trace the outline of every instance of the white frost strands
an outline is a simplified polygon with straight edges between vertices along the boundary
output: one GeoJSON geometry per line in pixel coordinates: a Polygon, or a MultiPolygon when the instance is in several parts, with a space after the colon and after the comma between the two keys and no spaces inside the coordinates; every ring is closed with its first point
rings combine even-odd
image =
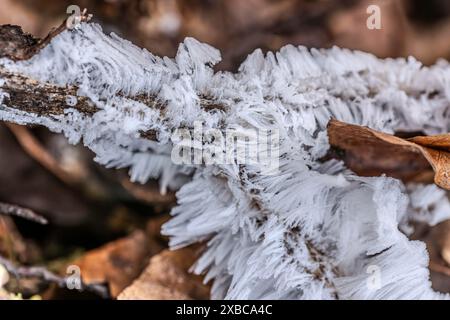
{"type": "MultiPolygon", "coordinates": [[[[94,115],[85,115],[70,107],[60,116],[37,115],[1,105],[0,119],[18,123],[41,124],[56,132],[63,132],[72,143],[82,142],[96,153],[96,160],[109,167],[129,167],[132,180],[142,182],[159,177],[162,188],[178,189],[178,206],[172,210],[173,219],[163,226],[163,233],[170,236],[173,248],[207,240],[207,248],[193,268],[195,273],[206,273],[206,280],[213,279],[212,298],[245,299],[407,299],[449,298],[431,290],[427,266],[428,256],[423,243],[409,240],[399,229],[408,231],[408,222],[414,219],[434,224],[449,217],[450,205],[445,194],[434,186],[412,185],[405,186],[399,181],[385,177],[367,178],[357,177],[338,161],[319,162],[329,147],[325,126],[331,117],[388,132],[421,130],[429,134],[449,132],[450,126],[450,67],[445,61],[428,68],[413,59],[380,60],[369,54],[340,49],[316,50],[290,46],[264,56],[259,49],[249,56],[236,74],[224,72],[214,73],[212,66],[221,60],[218,50],[189,38],[181,44],[175,59],[159,58],[114,35],[106,36],[98,25],[84,23],[76,30],[63,32],[30,61],[14,62],[4,59],[0,62],[5,69],[59,85],[77,85],[79,95],[87,96],[99,110],[94,115]],[[205,130],[277,130],[279,137],[279,169],[276,174],[264,175],[258,163],[247,164],[227,163],[181,165],[170,162],[172,132],[181,128],[192,128],[198,120],[205,130]],[[140,95],[150,97],[164,105],[164,110],[132,98],[140,95]],[[156,132],[156,142],[142,138],[139,133],[148,130],[156,132]],[[221,108],[204,108],[202,104],[205,97],[221,108]]],[[[205,143],[193,136],[193,144],[205,143]]]]}

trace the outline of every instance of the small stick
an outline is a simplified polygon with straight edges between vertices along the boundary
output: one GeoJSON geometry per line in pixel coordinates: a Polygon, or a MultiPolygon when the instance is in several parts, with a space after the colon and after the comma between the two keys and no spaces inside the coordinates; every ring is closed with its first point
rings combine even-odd
{"type": "MultiPolygon", "coordinates": [[[[23,60],[27,60],[29,59],[50,43],[52,39],[64,31],[67,30],[67,19],[65,19],[61,25],[49,32],[47,36],[44,38],[40,40],[33,46],[28,49],[24,57],[22,57],[23,60]]],[[[87,9],[84,9],[79,18],[79,22],[87,22],[92,18],[92,14],[87,14],[87,9]]]]}
{"type": "Polygon", "coordinates": [[[32,211],[32,210],[15,205],[0,202],[0,214],[3,214],[13,216],[17,216],[44,225],[48,223],[48,221],[43,217],[39,215],[32,211]]]}
{"type": "MultiPolygon", "coordinates": [[[[50,283],[54,283],[62,288],[67,287],[67,278],[59,276],[48,270],[44,267],[33,267],[17,266],[9,260],[5,258],[0,255],[0,265],[3,265],[6,270],[12,275],[18,278],[37,278],[50,283]]],[[[101,297],[106,299],[110,297],[108,289],[105,285],[99,284],[86,284],[81,281],[81,290],[86,290],[97,294],[101,297]]]]}

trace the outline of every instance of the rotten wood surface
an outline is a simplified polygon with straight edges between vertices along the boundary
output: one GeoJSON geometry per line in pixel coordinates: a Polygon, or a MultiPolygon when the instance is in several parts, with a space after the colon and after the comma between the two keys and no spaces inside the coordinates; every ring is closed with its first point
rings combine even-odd
{"type": "Polygon", "coordinates": [[[0,77],[4,82],[0,89],[9,95],[2,101],[6,106],[26,112],[33,113],[39,116],[59,115],[64,114],[65,110],[72,108],[77,110],[82,113],[91,115],[98,111],[98,110],[88,98],[77,95],[78,88],[74,86],[61,87],[48,83],[40,82],[31,78],[18,74],[9,72],[3,68],[0,68],[0,77]],[[70,101],[76,101],[76,104],[68,103],[70,101]]]}
{"type": "MultiPolygon", "coordinates": [[[[74,109],[83,114],[91,116],[99,110],[89,98],[78,94],[78,87],[75,85],[59,86],[51,83],[39,81],[25,75],[11,72],[0,66],[0,77],[3,81],[1,83],[0,88],[6,95],[3,102],[4,105],[11,108],[45,117],[64,114],[67,109],[74,109]]],[[[66,27],[65,21],[61,26],[57,28],[42,40],[37,39],[28,34],[24,33],[21,28],[17,26],[7,25],[0,26],[0,58],[8,58],[15,61],[25,60],[30,59],[33,55],[38,54],[41,49],[50,43],[51,39],[66,30],[70,32],[66,27]]],[[[155,95],[140,94],[133,96],[126,97],[146,105],[150,108],[156,108],[164,111],[165,105],[155,95]]],[[[200,95],[200,104],[203,109],[207,111],[216,110],[225,110],[224,106],[217,104],[212,98],[200,95]]],[[[141,137],[150,140],[156,140],[156,132],[152,131],[141,132],[141,137]]]]}

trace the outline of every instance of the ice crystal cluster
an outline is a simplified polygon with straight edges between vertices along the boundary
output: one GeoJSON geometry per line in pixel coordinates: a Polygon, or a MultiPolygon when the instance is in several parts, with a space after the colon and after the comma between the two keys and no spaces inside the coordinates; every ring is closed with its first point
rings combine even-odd
{"type": "Polygon", "coordinates": [[[213,279],[212,297],[232,299],[419,299],[449,298],[432,290],[428,270],[428,255],[424,243],[407,239],[412,219],[435,224],[449,217],[450,205],[445,192],[433,185],[407,185],[388,177],[358,177],[337,160],[321,161],[329,148],[326,127],[331,118],[366,126],[389,133],[396,131],[422,131],[428,134],[447,133],[450,128],[450,65],[445,61],[428,68],[412,58],[380,60],[369,54],[336,48],[319,50],[288,46],[275,53],[263,54],[260,49],[249,55],[237,73],[214,72],[213,67],[221,59],[219,50],[190,38],[181,43],[174,59],[157,57],[114,35],[105,35],[97,24],[83,24],[77,29],[61,33],[43,50],[28,61],[14,62],[2,58],[1,65],[8,70],[62,86],[77,85],[78,95],[88,97],[99,110],[93,114],[83,114],[68,105],[63,115],[34,115],[3,104],[0,109],[0,119],[22,124],[41,124],[56,132],[63,132],[72,144],[81,142],[96,153],[96,161],[108,167],[129,167],[132,180],[142,183],[158,177],[163,191],[169,188],[177,190],[178,205],[172,210],[173,217],[161,230],[170,237],[170,245],[175,248],[203,241],[208,245],[192,271],[206,274],[206,281],[213,279]],[[275,174],[262,174],[259,165],[232,164],[196,165],[176,165],[171,162],[172,134],[177,128],[191,128],[199,120],[205,129],[279,130],[279,171],[275,174]],[[140,135],[148,130],[157,133],[154,141],[140,135]],[[205,107],[205,101],[213,102],[213,106],[205,107]]]}

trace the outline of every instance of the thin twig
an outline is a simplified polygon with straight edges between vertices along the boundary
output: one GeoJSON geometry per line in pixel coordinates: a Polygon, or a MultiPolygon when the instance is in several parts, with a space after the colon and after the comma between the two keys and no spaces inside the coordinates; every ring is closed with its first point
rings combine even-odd
{"type": "Polygon", "coordinates": [[[66,171],[59,165],[57,161],[32,134],[29,130],[25,127],[10,123],[6,123],[6,125],[11,131],[14,135],[22,147],[27,153],[29,155],[59,179],[68,185],[76,185],[80,180],[74,175],[70,174],[70,172],[66,171]]]}
{"type": "MultiPolygon", "coordinates": [[[[48,270],[44,267],[33,267],[17,266],[9,260],[1,256],[0,257],[0,264],[4,266],[9,273],[17,278],[37,278],[47,282],[55,284],[62,288],[67,288],[68,278],[59,276],[48,270]]],[[[99,284],[86,284],[81,280],[81,287],[80,291],[89,291],[94,293],[105,299],[110,297],[108,289],[105,285],[99,284]]]]}
{"type": "Polygon", "coordinates": [[[0,214],[3,214],[13,216],[17,216],[44,225],[48,223],[48,221],[43,217],[39,215],[32,211],[32,210],[15,205],[11,204],[3,203],[0,202],[0,214]]]}
{"type": "MultiPolygon", "coordinates": [[[[21,57],[17,60],[27,60],[29,59],[45,47],[51,42],[51,40],[64,31],[67,30],[67,19],[62,22],[61,25],[49,32],[47,36],[44,38],[38,41],[35,45],[31,47],[26,51],[25,50],[25,55],[21,57]]],[[[81,22],[86,22],[90,20],[92,16],[91,14],[87,14],[87,10],[85,9],[84,9],[79,18],[80,23],[81,22]]]]}

